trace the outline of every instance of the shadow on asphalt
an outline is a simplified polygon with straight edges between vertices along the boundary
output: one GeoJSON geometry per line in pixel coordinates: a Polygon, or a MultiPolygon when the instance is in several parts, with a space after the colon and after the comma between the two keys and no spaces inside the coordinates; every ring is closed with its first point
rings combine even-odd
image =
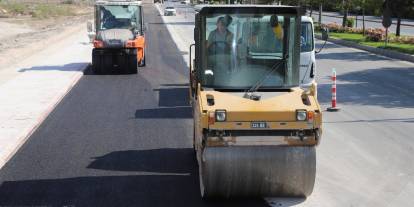
{"type": "Polygon", "coordinates": [[[161,107],[165,107],[186,106],[190,106],[189,103],[189,91],[188,87],[177,87],[173,88],[166,88],[154,89],[154,91],[158,91],[159,93],[159,106],[161,107]]]}
{"type": "MultiPolygon", "coordinates": [[[[88,76],[106,76],[110,75],[112,76],[116,75],[120,76],[125,75],[136,75],[136,73],[129,73],[121,72],[119,69],[113,68],[109,71],[105,71],[105,73],[101,74],[97,74],[93,72],[92,68],[92,64],[89,64],[83,71],[83,75],[88,76]]],[[[139,70],[138,68],[138,74],[139,72],[140,68],[139,70]]]]}
{"type": "Polygon", "coordinates": [[[173,86],[178,87],[187,87],[190,85],[187,83],[174,83],[170,84],[160,84],[160,86],[169,87],[175,87],[173,86]]]}
{"type": "Polygon", "coordinates": [[[278,198],[266,198],[267,202],[273,207],[282,207],[295,206],[306,201],[306,198],[300,197],[296,198],[288,197],[280,197],[278,198]]]}
{"type": "MultiPolygon", "coordinates": [[[[344,46],[342,46],[328,42],[327,42],[322,51],[325,49],[326,49],[340,48],[344,46]]],[[[320,40],[321,41],[315,42],[315,48],[317,52],[322,46],[324,41],[320,40]]]]}
{"type": "Polygon", "coordinates": [[[316,55],[316,58],[320,60],[327,60],[325,59],[333,60],[352,61],[384,61],[384,60],[388,61],[392,61],[391,59],[383,58],[385,57],[375,55],[370,53],[364,52],[341,52],[339,56],[338,53],[332,52],[330,53],[320,53],[316,55]]]}
{"type": "Polygon", "coordinates": [[[38,180],[8,181],[4,182],[0,188],[0,205],[25,205],[60,206],[160,206],[180,207],[185,206],[217,206],[229,207],[236,206],[263,207],[269,205],[262,199],[211,200],[203,201],[200,197],[197,167],[193,149],[188,148],[184,149],[168,149],[160,149],[136,151],[116,151],[94,159],[88,168],[103,170],[128,171],[144,171],[146,175],[110,176],[94,176],[57,179],[38,180]]]}
{"type": "Polygon", "coordinates": [[[162,118],[169,119],[185,119],[192,118],[192,109],[189,105],[184,107],[166,107],[162,108],[144,109],[140,109],[136,110],[135,117],[137,119],[158,119],[162,118]]]}
{"type": "Polygon", "coordinates": [[[268,206],[266,202],[262,199],[250,200],[217,200],[206,202],[201,199],[199,193],[198,179],[194,176],[160,175],[142,175],[140,176],[96,176],[61,179],[36,180],[16,181],[8,181],[4,182],[0,189],[0,193],[4,195],[0,200],[0,205],[5,206],[13,205],[16,206],[126,206],[163,207],[167,206],[172,207],[195,206],[240,207],[261,207],[268,206]]]}
{"type": "Polygon", "coordinates": [[[72,63],[63,65],[49,66],[36,66],[29,68],[24,68],[17,71],[19,72],[38,71],[74,71],[72,72],[80,71],[86,68],[86,67],[90,64],[85,62],[81,62],[79,63],[72,63]]]}
{"type": "Polygon", "coordinates": [[[192,118],[192,109],[189,103],[189,91],[188,87],[175,87],[173,88],[166,88],[154,89],[154,91],[158,91],[159,95],[159,108],[144,109],[140,109],[136,110],[135,117],[137,119],[156,119],[160,118],[177,119],[185,119],[192,118]]]}
{"type": "Polygon", "coordinates": [[[92,70],[92,66],[90,63],[85,69],[83,72],[83,75],[96,75],[92,70]]]}
{"type": "MultiPolygon", "coordinates": [[[[352,72],[338,75],[337,78],[337,99],[339,104],[356,105],[364,105],[379,106],[387,108],[414,108],[414,84],[412,84],[414,79],[414,70],[411,68],[380,68],[378,69],[371,69],[352,72]]],[[[331,102],[331,84],[318,84],[318,91],[319,95],[318,98],[321,103],[327,104],[331,102]]]]}
{"type": "Polygon", "coordinates": [[[165,148],[163,149],[137,150],[121,151],[112,152],[100,157],[95,157],[93,162],[89,164],[87,168],[96,169],[118,171],[141,171],[146,172],[169,173],[177,173],[196,174],[196,170],[194,166],[197,166],[194,152],[192,148],[165,148]]]}

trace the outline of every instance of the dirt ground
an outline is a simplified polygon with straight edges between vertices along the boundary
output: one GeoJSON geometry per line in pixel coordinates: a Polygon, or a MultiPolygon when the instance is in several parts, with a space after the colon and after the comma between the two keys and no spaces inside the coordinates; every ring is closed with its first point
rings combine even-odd
{"type": "Polygon", "coordinates": [[[30,54],[45,47],[49,44],[53,44],[50,39],[55,36],[59,36],[74,27],[78,27],[82,25],[86,28],[86,22],[93,19],[93,8],[91,7],[79,9],[79,15],[66,17],[57,17],[44,19],[34,18],[27,16],[16,16],[4,18],[0,18],[0,66],[3,66],[14,63],[19,61],[19,57],[31,55],[30,54]]]}

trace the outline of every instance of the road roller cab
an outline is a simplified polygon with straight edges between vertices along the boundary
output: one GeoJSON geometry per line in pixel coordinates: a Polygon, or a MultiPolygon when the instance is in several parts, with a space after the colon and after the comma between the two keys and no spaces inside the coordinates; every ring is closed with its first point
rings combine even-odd
{"type": "MultiPolygon", "coordinates": [[[[137,73],[137,66],[145,66],[145,42],[144,27],[143,12],[141,4],[141,1],[127,0],[99,0],[95,2],[95,26],[96,30],[93,41],[94,48],[92,52],[92,70],[96,73],[100,74],[107,73],[137,73]]],[[[90,31],[91,26],[88,26],[90,31]]]]}
{"type": "Polygon", "coordinates": [[[315,146],[320,142],[322,117],[321,110],[316,97],[316,85],[312,85],[306,90],[300,88],[300,35],[302,10],[298,7],[245,5],[232,5],[230,6],[201,6],[196,9],[194,36],[195,44],[190,47],[190,55],[194,51],[195,56],[194,61],[190,56],[190,99],[193,107],[194,123],[194,145],[199,166],[201,195],[205,197],[272,196],[308,196],[312,193],[315,177],[315,146]]]}

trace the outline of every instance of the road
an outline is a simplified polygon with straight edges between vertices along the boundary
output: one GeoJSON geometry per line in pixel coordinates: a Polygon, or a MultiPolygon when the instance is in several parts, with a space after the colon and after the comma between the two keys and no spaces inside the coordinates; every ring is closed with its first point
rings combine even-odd
{"type": "Polygon", "coordinates": [[[414,151],[414,93],[414,64],[373,55],[362,51],[331,44],[317,56],[318,68],[319,98],[324,109],[329,105],[330,96],[329,74],[334,66],[338,71],[338,100],[342,111],[334,113],[324,112],[324,132],[321,145],[317,149],[317,177],[313,194],[306,199],[271,198],[252,200],[214,201],[206,202],[201,200],[199,195],[197,166],[192,149],[192,119],[187,97],[187,63],[184,58],[188,57],[187,48],[192,42],[192,21],[181,14],[176,17],[164,17],[165,23],[153,4],[144,3],[144,9],[147,25],[147,66],[141,69],[137,75],[124,75],[102,76],[90,75],[88,70],[75,86],[14,156],[0,171],[0,206],[31,206],[35,205],[56,206],[325,206],[410,206],[414,192],[414,161],[411,157],[414,151]]]}

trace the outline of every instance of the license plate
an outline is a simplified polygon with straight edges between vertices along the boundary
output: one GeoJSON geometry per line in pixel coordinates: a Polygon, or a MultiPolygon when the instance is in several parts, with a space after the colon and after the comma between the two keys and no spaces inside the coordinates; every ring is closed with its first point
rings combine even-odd
{"type": "Polygon", "coordinates": [[[268,128],[267,125],[267,123],[265,122],[252,122],[251,124],[251,128],[268,128]]]}

